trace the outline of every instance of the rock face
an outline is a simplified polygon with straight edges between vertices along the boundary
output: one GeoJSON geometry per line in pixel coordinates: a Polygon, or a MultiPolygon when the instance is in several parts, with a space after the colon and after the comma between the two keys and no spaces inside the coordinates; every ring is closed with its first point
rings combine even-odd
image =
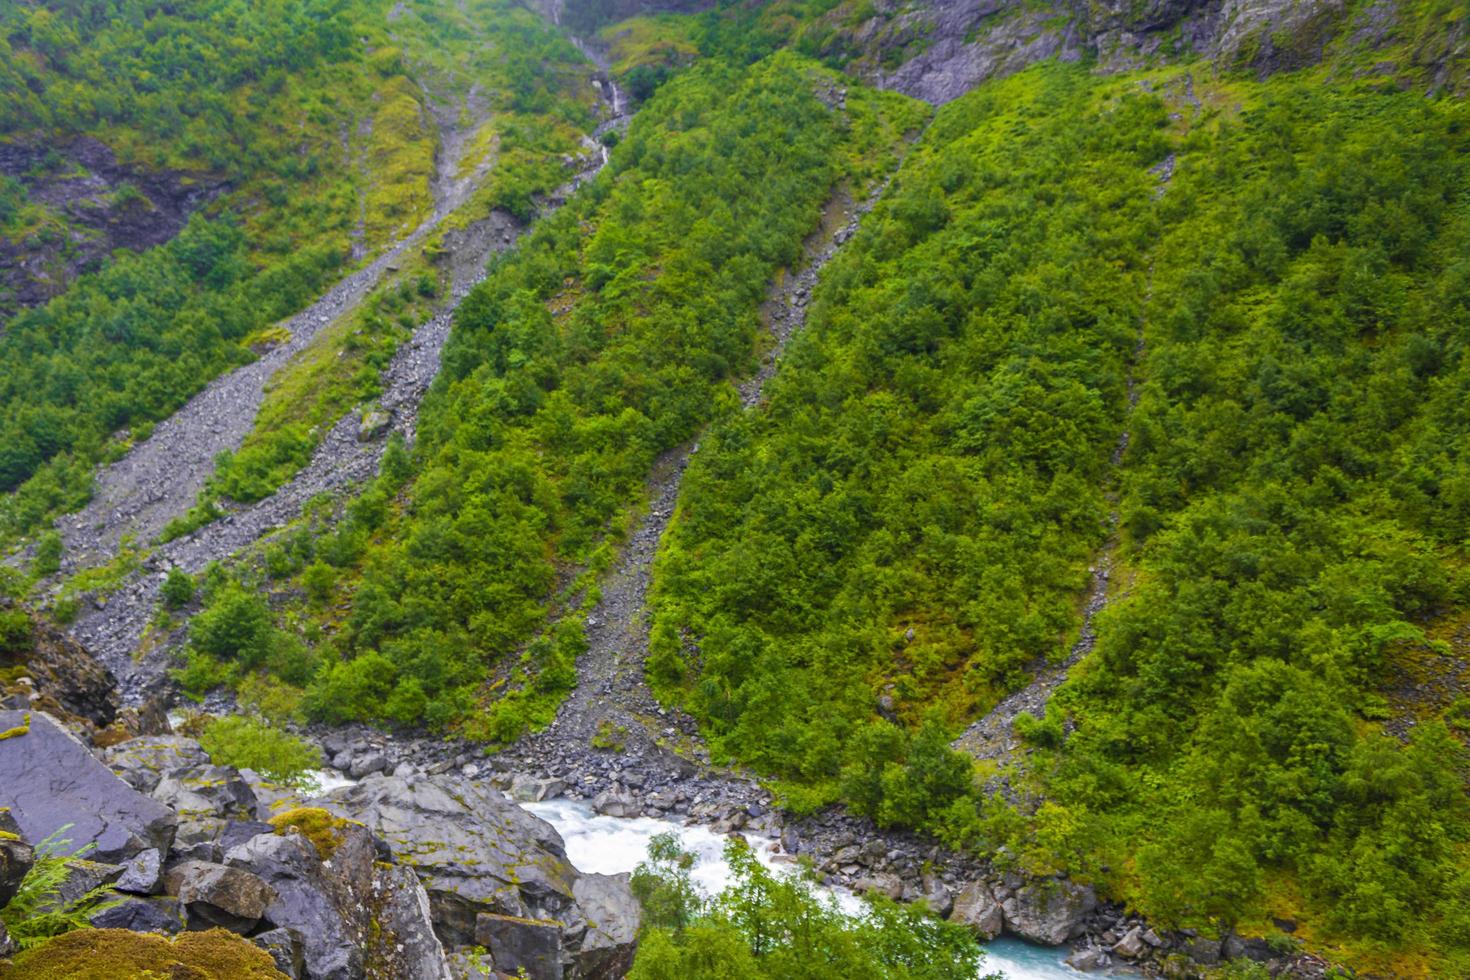
{"type": "MultiPolygon", "coordinates": [[[[502,920],[558,924],[555,960],[569,976],[605,976],[602,964],[629,960],[638,922],[637,906],[624,876],[583,876],[566,860],[564,845],[554,829],[484,785],[448,774],[418,777],[374,777],[328,795],[323,804],[341,815],[360,821],[388,844],[398,862],[415,870],[426,890],[436,933],[450,947],[470,946],[493,936],[490,954],[498,970],[507,970],[501,959],[543,950],[545,931],[513,929],[502,920]]],[[[541,951],[531,958],[542,964],[541,951]]]]}
{"type": "MultiPolygon", "coordinates": [[[[101,728],[111,724],[117,716],[119,702],[116,681],[112,674],[81,645],[47,621],[32,616],[30,642],[24,649],[7,654],[0,650],[0,666],[22,665],[31,682],[32,693],[23,706],[45,710],[101,728]]],[[[0,598],[0,612],[8,612],[16,608],[11,600],[0,598]]]]}
{"type": "Polygon", "coordinates": [[[306,969],[311,977],[342,980],[363,975],[366,917],[350,914],[369,898],[373,877],[374,847],[370,836],[361,826],[342,834],[342,843],[333,855],[330,877],[314,845],[302,834],[263,834],[231,849],[225,859],[230,866],[250,871],[270,886],[274,897],[262,913],[269,922],[309,938],[304,950],[306,969]]]}
{"type": "Polygon", "coordinates": [[[67,824],[68,853],[94,843],[93,857],[104,862],[123,862],[152,847],[166,852],[173,841],[179,818],[167,807],[137,792],[94,757],[85,745],[50,716],[40,712],[0,711],[0,731],[17,733],[0,739],[0,806],[8,807],[26,840],[41,841],[67,824]]]}

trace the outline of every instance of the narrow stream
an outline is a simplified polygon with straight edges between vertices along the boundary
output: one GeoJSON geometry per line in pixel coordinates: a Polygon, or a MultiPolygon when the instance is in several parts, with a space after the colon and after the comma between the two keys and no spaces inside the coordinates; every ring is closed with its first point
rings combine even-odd
{"type": "MultiPolygon", "coordinates": [[[[580,871],[607,874],[630,872],[646,857],[649,841],[658,834],[671,833],[697,858],[690,877],[707,894],[717,893],[729,882],[731,870],[723,858],[724,837],[703,826],[687,826],[655,818],[616,818],[596,814],[586,802],[559,799],[521,805],[555,827],[565,841],[568,859],[580,871]]],[[[1069,952],[1064,948],[1041,947],[1004,937],[987,944],[981,975],[1001,974],[1010,980],[1050,980],[1083,976],[1062,961],[1069,952]]],[[[762,865],[772,869],[786,869],[791,865],[780,863],[767,840],[753,836],[751,842],[762,865]]],[[[859,898],[844,890],[831,890],[843,911],[856,912],[862,907],[859,898]]]]}

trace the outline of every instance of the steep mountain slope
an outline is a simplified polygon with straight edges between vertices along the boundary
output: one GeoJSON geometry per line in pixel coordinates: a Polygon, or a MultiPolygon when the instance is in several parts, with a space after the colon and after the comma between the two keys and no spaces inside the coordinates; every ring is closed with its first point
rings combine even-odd
{"type": "Polygon", "coordinates": [[[474,174],[492,142],[507,161],[497,201],[527,209],[530,195],[567,179],[568,125],[590,127],[589,67],[567,41],[529,12],[512,4],[481,2],[470,7],[478,21],[497,25],[493,39],[435,15],[426,26],[413,5],[389,6],[363,0],[324,5],[294,2],[255,6],[204,0],[161,6],[139,0],[113,5],[15,4],[4,7],[2,159],[13,172],[4,180],[1,236],[25,258],[4,267],[22,294],[56,298],[11,318],[0,341],[0,487],[12,491],[0,513],[0,534],[9,542],[86,499],[92,465],[123,452],[211,378],[281,341],[271,324],[303,306],[357,260],[408,235],[454,196],[455,173],[439,180],[435,159],[463,157],[474,174]],[[474,139],[467,153],[449,152],[462,116],[474,139]],[[166,245],[101,262],[115,244],[144,249],[166,239],[166,245]],[[493,113],[500,129],[480,125],[493,113]]]}
{"type": "Polygon", "coordinates": [[[1432,638],[1464,610],[1464,413],[1459,411],[1465,326],[1465,104],[1366,87],[1325,88],[1316,76],[1220,86],[1176,73],[1110,80],[1053,67],[984,87],[941,112],[869,225],[822,283],[812,326],[782,366],[765,413],[718,427],[692,465],[656,579],[654,679],[702,720],[717,750],[791,781],[789,801],[806,807],[838,796],[884,823],[912,824],[989,851],[1004,844],[1033,873],[1064,867],[1165,923],[1202,928],[1305,919],[1317,942],[1345,942],[1362,961],[1407,974],[1461,969],[1464,862],[1470,834],[1461,745],[1439,717],[1463,725],[1445,697],[1387,736],[1385,695],[1398,664],[1444,644],[1432,638]],[[1076,604],[1109,531],[1105,490],[1122,498],[1115,602],[1095,619],[1096,655],[1083,659],[1041,718],[1021,715],[1016,730],[1033,752],[983,768],[991,798],[934,749],[931,732],[982,715],[1039,660],[1063,658],[1082,619],[1076,604]],[[1141,394],[1131,419],[1124,381],[1135,346],[1141,394]],[[1114,470],[1108,460],[1125,424],[1133,436],[1114,470]]]}
{"type": "Polygon", "coordinates": [[[814,855],[844,881],[941,903],[924,863],[942,860],[979,888],[958,915],[1184,974],[1301,948],[1387,976],[1469,973],[1466,8],[1462,2],[24,4],[7,11],[5,235],[58,270],[46,236],[83,234],[68,262],[102,261],[0,335],[0,533],[8,540],[83,502],[99,459],[101,494],[32,553],[49,600],[100,645],[132,699],[173,682],[286,722],[351,720],[510,747],[502,762],[609,792],[632,813],[628,785],[670,789],[696,761],[723,801],[822,814],[814,855]],[[309,308],[292,341],[215,383],[148,442],[152,427],[214,376],[283,340],[269,327],[360,259],[378,258],[309,308]],[[232,71],[168,48],[195,37],[201,52],[269,8],[282,17],[232,71]],[[1059,932],[1024,932],[995,889],[1076,902],[1059,932]],[[551,23],[597,32],[611,67],[597,71],[551,23]],[[141,254],[98,258],[148,214],[141,254]],[[65,153],[36,163],[42,127],[62,126],[65,153]],[[832,209],[879,193],[855,232],[832,209]],[[633,121],[594,129],[597,96],[633,121]]]}

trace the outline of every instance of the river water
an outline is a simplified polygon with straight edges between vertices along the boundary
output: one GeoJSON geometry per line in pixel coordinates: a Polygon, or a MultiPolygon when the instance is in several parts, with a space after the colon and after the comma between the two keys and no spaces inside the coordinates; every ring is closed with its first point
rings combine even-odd
{"type": "MultiPolygon", "coordinates": [[[[684,849],[697,857],[690,877],[707,893],[716,893],[728,883],[731,871],[723,856],[725,838],[702,826],[686,826],[655,818],[615,818],[596,814],[586,802],[561,799],[523,804],[524,808],[555,826],[565,842],[569,860],[579,871],[609,874],[629,872],[645,859],[650,839],[661,833],[675,833],[684,849]]],[[[985,975],[999,973],[1012,980],[1050,980],[1083,976],[1062,962],[1067,950],[1041,947],[1004,937],[988,944],[982,970],[985,975]]],[[[790,868],[777,861],[769,842],[759,838],[749,838],[761,863],[771,869],[790,868]]],[[[849,892],[838,890],[832,892],[845,911],[856,912],[862,904],[849,892]]]]}

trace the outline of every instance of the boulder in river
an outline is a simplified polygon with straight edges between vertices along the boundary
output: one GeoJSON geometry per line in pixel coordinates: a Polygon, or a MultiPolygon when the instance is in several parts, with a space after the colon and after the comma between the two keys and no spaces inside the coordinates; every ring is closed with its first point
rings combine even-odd
{"type": "Polygon", "coordinates": [[[976,881],[964,887],[954,899],[952,909],[949,916],[950,920],[971,927],[982,939],[991,940],[999,936],[1004,927],[1004,912],[1000,903],[994,896],[988,882],[976,881]]]}
{"type": "Polygon", "coordinates": [[[1002,901],[1006,930],[1022,938],[1045,945],[1059,945],[1083,932],[1087,916],[1097,907],[1096,893],[1091,886],[1080,885],[1063,878],[1032,880],[1002,901]]]}
{"type": "Polygon", "coordinates": [[[90,750],[51,716],[41,712],[0,711],[0,807],[8,807],[26,840],[39,841],[69,825],[62,837],[69,840],[68,853],[94,843],[90,856],[104,862],[123,862],[152,847],[166,852],[172,842],[179,818],[168,808],[132,788],[94,757],[90,750]]]}

